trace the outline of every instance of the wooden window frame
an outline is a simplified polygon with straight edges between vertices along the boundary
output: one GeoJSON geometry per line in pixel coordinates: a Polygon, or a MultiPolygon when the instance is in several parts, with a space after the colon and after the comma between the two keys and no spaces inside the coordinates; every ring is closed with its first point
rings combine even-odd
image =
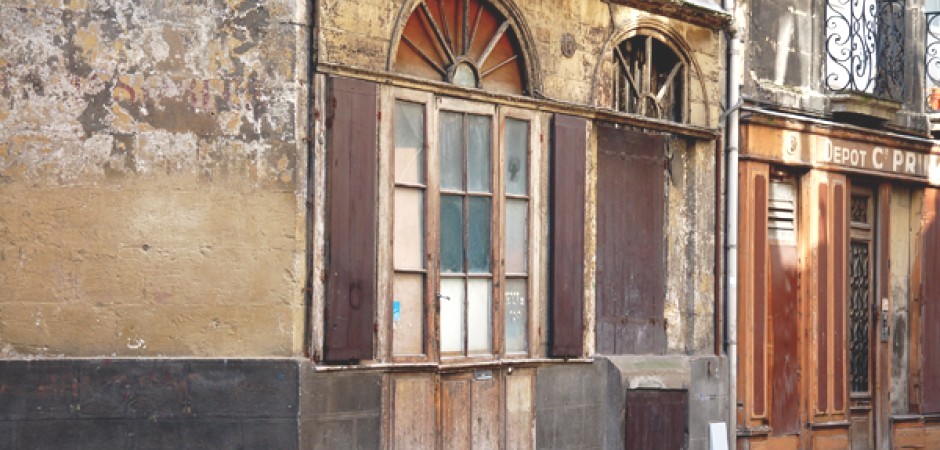
{"type": "Polygon", "coordinates": [[[379,216],[378,321],[379,359],[395,364],[446,365],[484,364],[499,360],[522,360],[536,357],[541,343],[538,330],[542,276],[540,264],[544,243],[542,218],[540,212],[543,208],[540,176],[543,164],[540,114],[535,111],[468,100],[444,97],[428,92],[399,88],[382,88],[380,112],[390,119],[381,121],[379,163],[379,191],[377,196],[379,216]],[[465,343],[462,355],[446,355],[441,350],[440,310],[437,303],[441,277],[440,262],[440,197],[445,194],[440,187],[439,117],[442,111],[491,116],[491,280],[491,354],[469,353],[465,343]],[[400,101],[423,105],[425,116],[425,198],[424,202],[425,246],[423,341],[424,354],[398,355],[394,354],[393,307],[395,266],[393,249],[395,188],[400,185],[395,180],[395,105],[400,101]],[[524,352],[506,353],[505,348],[505,217],[506,197],[505,184],[505,125],[507,118],[528,121],[527,178],[527,199],[527,301],[526,348],[524,352]]]}

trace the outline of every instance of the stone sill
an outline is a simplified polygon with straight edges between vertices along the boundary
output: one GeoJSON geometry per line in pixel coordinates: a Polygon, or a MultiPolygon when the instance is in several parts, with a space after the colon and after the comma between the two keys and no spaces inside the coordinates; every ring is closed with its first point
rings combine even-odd
{"type": "Polygon", "coordinates": [[[856,116],[884,121],[892,121],[901,108],[902,103],[893,100],[881,99],[866,94],[856,93],[849,94],[838,94],[830,97],[830,111],[835,118],[839,115],[856,116]]]}

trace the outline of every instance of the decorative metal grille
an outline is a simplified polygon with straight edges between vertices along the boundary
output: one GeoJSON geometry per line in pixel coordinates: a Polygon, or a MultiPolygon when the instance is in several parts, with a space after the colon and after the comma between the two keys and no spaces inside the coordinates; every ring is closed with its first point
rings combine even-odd
{"type": "Polygon", "coordinates": [[[926,60],[925,64],[927,105],[930,111],[940,111],[940,11],[926,14],[926,33],[925,54],[926,60]]]}
{"type": "Polygon", "coordinates": [[[850,365],[851,387],[852,392],[869,392],[869,321],[870,276],[869,271],[870,259],[869,242],[852,242],[850,256],[850,296],[849,303],[850,349],[850,365]]]}
{"type": "Polygon", "coordinates": [[[857,223],[868,224],[868,197],[859,197],[853,196],[851,202],[851,221],[857,223]]]}
{"type": "Polygon", "coordinates": [[[684,88],[684,63],[667,45],[649,36],[640,35],[626,40],[614,48],[614,56],[617,69],[615,108],[621,111],[638,114],[650,117],[680,122],[685,121],[684,106],[685,97],[684,88]]]}
{"type": "Polygon", "coordinates": [[[826,71],[825,84],[828,89],[839,92],[861,92],[888,99],[900,100],[903,94],[904,40],[904,4],[902,0],[828,0],[826,11],[826,71]]]}

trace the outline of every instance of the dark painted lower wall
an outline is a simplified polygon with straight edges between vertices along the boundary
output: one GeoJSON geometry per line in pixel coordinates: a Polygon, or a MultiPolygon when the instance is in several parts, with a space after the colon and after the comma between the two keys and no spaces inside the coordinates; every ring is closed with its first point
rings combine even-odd
{"type": "Polygon", "coordinates": [[[256,448],[289,449],[298,447],[299,364],[289,360],[36,360],[0,362],[0,448],[9,449],[201,448],[256,448]]]}

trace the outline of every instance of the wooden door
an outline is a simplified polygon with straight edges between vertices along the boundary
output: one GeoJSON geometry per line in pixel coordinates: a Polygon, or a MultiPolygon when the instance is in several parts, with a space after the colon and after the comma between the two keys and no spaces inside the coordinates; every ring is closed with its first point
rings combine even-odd
{"type": "Polygon", "coordinates": [[[874,449],[876,404],[878,398],[875,373],[877,344],[876,335],[878,314],[875,303],[876,246],[875,241],[876,205],[874,193],[872,189],[855,187],[852,191],[849,214],[850,220],[850,241],[848,251],[848,286],[847,323],[848,369],[850,401],[849,406],[850,438],[853,449],[874,449]]]}
{"type": "Polygon", "coordinates": [[[665,351],[666,337],[663,313],[665,284],[664,229],[665,222],[664,165],[665,137],[598,125],[597,226],[597,287],[596,292],[597,352],[601,354],[660,354],[665,351]]]}

